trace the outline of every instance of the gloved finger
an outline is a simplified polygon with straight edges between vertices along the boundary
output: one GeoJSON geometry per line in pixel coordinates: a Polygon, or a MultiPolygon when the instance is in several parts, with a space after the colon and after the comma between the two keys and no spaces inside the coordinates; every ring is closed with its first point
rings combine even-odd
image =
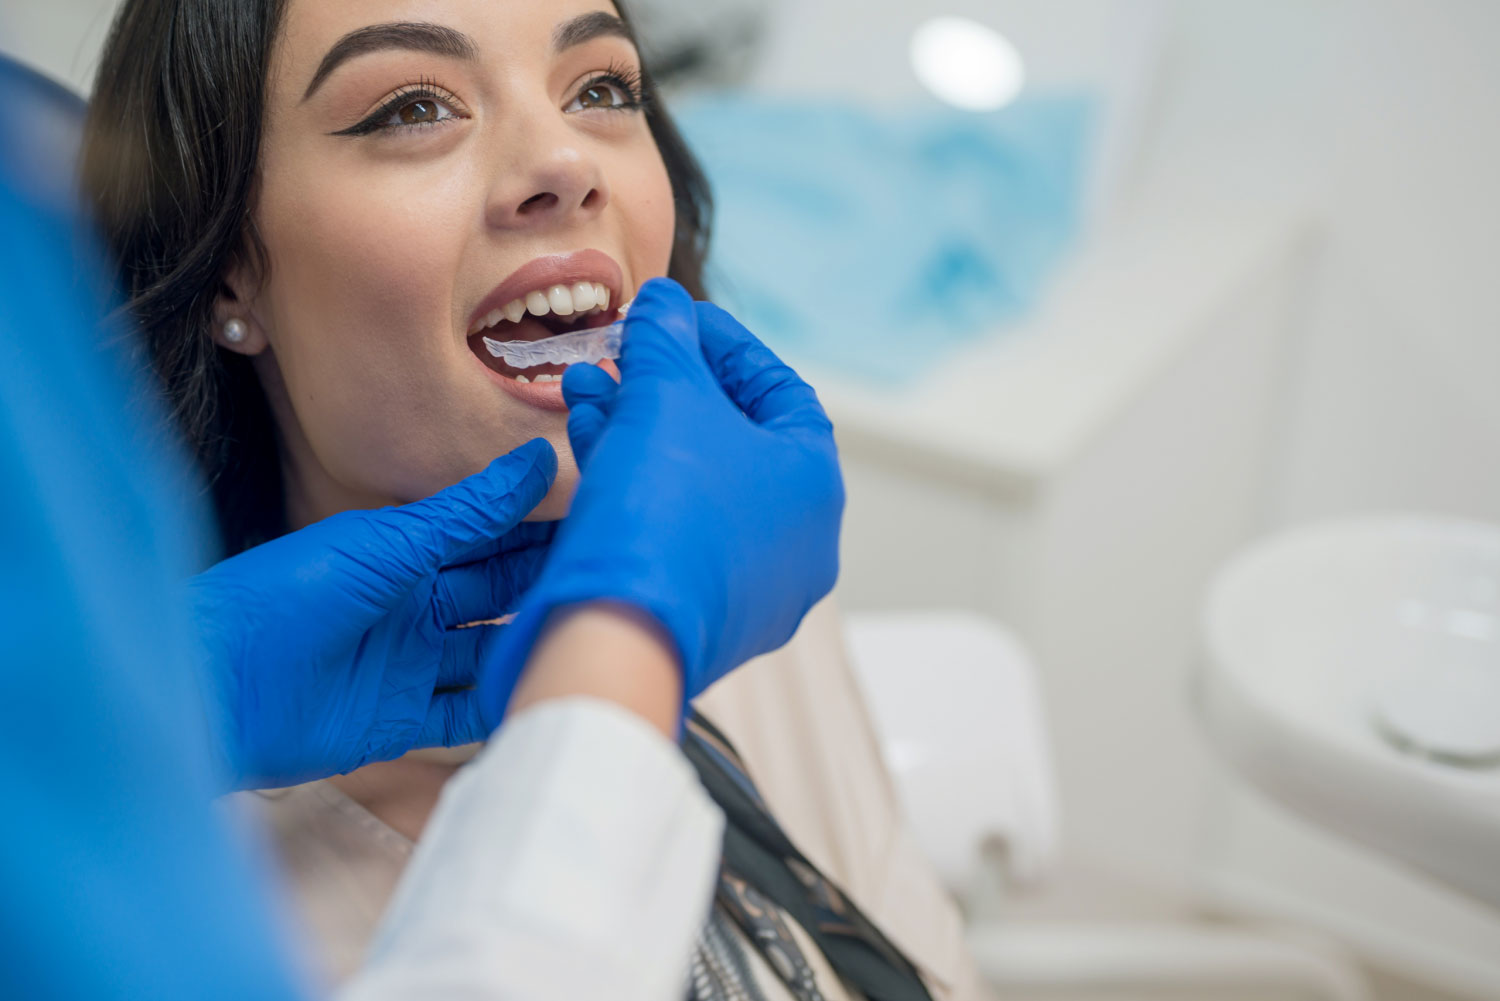
{"type": "Polygon", "coordinates": [[[432,747],[453,747],[485,740],[491,734],[484,722],[478,690],[435,693],[431,701],[423,724],[412,747],[416,749],[432,747]]]}
{"type": "Polygon", "coordinates": [[[488,540],[473,549],[460,554],[450,563],[444,566],[453,566],[482,561],[499,555],[532,548],[546,548],[551,542],[559,525],[559,521],[527,521],[520,523],[497,539],[488,540]]]}
{"type": "Polygon", "coordinates": [[[619,385],[604,369],[592,364],[575,364],[568,366],[563,375],[562,388],[564,399],[569,408],[575,407],[582,403],[592,403],[606,410],[617,393],[619,385]]]}
{"type": "Polygon", "coordinates": [[[713,303],[696,303],[700,341],[704,358],[728,396],[757,424],[772,427],[801,426],[831,432],[832,426],[813,389],[729,313],[713,303]]]}
{"type": "Polygon", "coordinates": [[[573,407],[569,414],[567,425],[568,434],[575,459],[580,469],[584,469],[607,423],[608,418],[607,413],[596,404],[584,403],[573,407]]]}
{"type": "Polygon", "coordinates": [[[670,376],[701,369],[697,321],[691,297],[681,285],[669,279],[657,278],[644,283],[632,302],[626,319],[619,364],[624,382],[636,381],[654,374],[670,376]]]}
{"type": "Polygon", "coordinates": [[[556,475],[557,461],[553,448],[545,439],[537,438],[492,461],[487,468],[426,499],[406,505],[368,513],[366,517],[382,540],[384,552],[366,552],[365,557],[383,557],[387,571],[400,570],[413,582],[513,529],[545,497],[556,475]]]}
{"type": "Polygon", "coordinates": [[[480,671],[490,650],[504,627],[495,625],[480,625],[446,630],[434,686],[437,690],[477,685],[480,671]]]}
{"type": "Polygon", "coordinates": [[[437,622],[447,628],[498,617],[513,611],[521,595],[533,584],[543,568],[549,551],[546,547],[534,546],[495,556],[489,559],[446,568],[438,571],[433,594],[437,622]]]}

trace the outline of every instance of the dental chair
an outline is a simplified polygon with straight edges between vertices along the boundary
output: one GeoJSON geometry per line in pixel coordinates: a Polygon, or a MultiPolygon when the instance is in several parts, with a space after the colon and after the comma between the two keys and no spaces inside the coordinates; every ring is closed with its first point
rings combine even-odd
{"type": "Polygon", "coordinates": [[[974,613],[936,611],[848,615],[845,629],[853,670],[874,724],[904,812],[917,841],[967,915],[969,943],[981,973],[1000,998],[1150,1001],[1368,1001],[1369,993],[1350,957],[1338,946],[1268,929],[1178,921],[1061,919],[1044,922],[1016,917],[1007,912],[1028,895],[1045,892],[1061,861],[1055,785],[1037,667],[1023,644],[1000,624],[974,613]]]}
{"type": "Polygon", "coordinates": [[[11,135],[0,138],[0,155],[19,164],[17,175],[23,177],[30,186],[29,194],[51,206],[70,209],[76,201],[76,168],[86,110],[86,102],[71,90],[0,52],[0,92],[8,103],[23,110],[27,135],[11,135]]]}

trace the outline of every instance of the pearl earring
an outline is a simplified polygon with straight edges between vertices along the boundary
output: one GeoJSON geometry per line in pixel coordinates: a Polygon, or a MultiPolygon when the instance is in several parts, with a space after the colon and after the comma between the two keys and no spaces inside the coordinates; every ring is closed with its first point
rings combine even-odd
{"type": "Polygon", "coordinates": [[[231,344],[242,344],[248,336],[248,327],[242,319],[232,318],[225,322],[222,332],[224,340],[231,344]]]}

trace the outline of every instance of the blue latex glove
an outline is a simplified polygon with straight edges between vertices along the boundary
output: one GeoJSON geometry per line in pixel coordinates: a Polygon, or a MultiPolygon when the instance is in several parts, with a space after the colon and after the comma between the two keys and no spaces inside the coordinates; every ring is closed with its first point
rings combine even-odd
{"type": "Polygon", "coordinates": [[[342,513],[230,558],[188,581],[189,604],[210,672],[209,685],[233,784],[240,788],[288,785],[347,771],[421,747],[457,745],[487,737],[475,677],[500,629],[452,627],[506,615],[541,567],[553,526],[519,523],[545,496],[556,474],[557,457],[549,443],[538,438],[495,460],[487,469],[425,500],[403,506],[342,513]]]}
{"type": "Polygon", "coordinates": [[[686,698],[692,698],[742,662],[786,643],[807,611],[833,587],[838,571],[838,539],[844,496],[831,425],[811,388],[725,312],[708,304],[696,305],[676,282],[660,279],[645,284],[629,310],[622,347],[620,386],[595,366],[573,365],[564,375],[563,390],[571,409],[568,430],[583,473],[569,516],[559,530],[542,573],[481,682],[490,724],[497,723],[526,659],[549,615],[561,607],[596,601],[623,603],[645,612],[667,630],[680,657],[686,698]]]}

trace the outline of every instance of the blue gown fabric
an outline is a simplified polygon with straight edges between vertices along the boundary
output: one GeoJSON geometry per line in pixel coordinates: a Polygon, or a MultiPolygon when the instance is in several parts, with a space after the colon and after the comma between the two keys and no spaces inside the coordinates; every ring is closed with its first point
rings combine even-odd
{"type": "MultiPolygon", "coordinates": [[[[25,122],[0,117],[0,599],[0,786],[6,821],[0,828],[0,994],[29,999],[154,998],[160,1001],[278,999],[302,996],[272,932],[265,866],[257,851],[221,824],[210,803],[217,787],[183,613],[171,600],[173,583],[194,570],[206,554],[207,523],[197,500],[199,492],[148,396],[121,331],[98,321],[109,301],[94,277],[102,272],[75,225],[48,195],[58,187],[18,153],[29,133],[25,122]]],[[[11,108],[26,104],[8,90],[11,108]]]]}

